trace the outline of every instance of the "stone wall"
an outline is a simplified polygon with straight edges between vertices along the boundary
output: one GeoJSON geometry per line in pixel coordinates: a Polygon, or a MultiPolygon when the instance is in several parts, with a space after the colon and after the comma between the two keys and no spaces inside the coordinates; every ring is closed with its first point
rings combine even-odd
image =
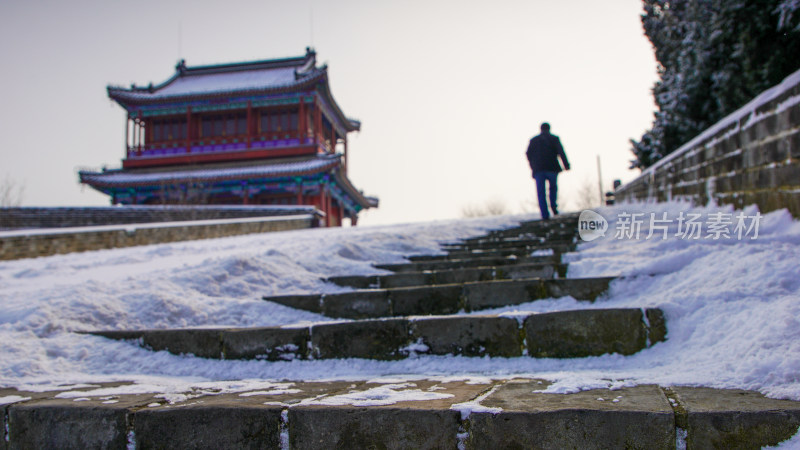
{"type": "Polygon", "coordinates": [[[248,234],[311,228],[318,225],[319,217],[315,213],[291,216],[246,218],[180,222],[116,225],[109,226],[53,229],[23,230],[0,232],[0,260],[9,260],[85,251],[192,240],[224,237],[248,234]]]}
{"type": "Polygon", "coordinates": [[[34,207],[0,208],[0,230],[75,227],[181,221],[226,219],[306,214],[314,214],[318,211],[312,206],[208,205],[157,205],[153,206],[74,207],[34,207]]]}
{"type": "Polygon", "coordinates": [[[796,71],[778,85],[764,92],[743,107],[722,120],[674,152],[642,172],[641,176],[615,190],[616,201],[665,201],[673,199],[691,200],[694,204],[704,205],[713,199],[718,205],[729,204],[738,208],[756,203],[762,213],[786,207],[796,217],[800,217],[800,71],[796,71]]]}

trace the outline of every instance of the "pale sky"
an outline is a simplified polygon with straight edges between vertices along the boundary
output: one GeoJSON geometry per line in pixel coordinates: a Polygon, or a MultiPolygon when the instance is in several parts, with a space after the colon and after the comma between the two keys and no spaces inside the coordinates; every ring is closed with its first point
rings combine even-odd
{"type": "Polygon", "coordinates": [[[381,224],[457,218],[465,207],[499,200],[513,213],[534,204],[535,188],[524,153],[528,142],[545,120],[561,138],[573,169],[559,177],[563,211],[577,208],[578,191],[587,185],[597,192],[597,155],[601,156],[604,188],[609,190],[613,179],[632,180],[639,172],[629,170],[630,138],[638,138],[652,123],[654,106],[650,90],[656,78],[655,59],[640,24],[641,0],[415,1],[137,1],[36,1],[0,1],[0,175],[24,186],[23,206],[109,205],[109,198],[78,183],[77,169],[118,168],[124,155],[124,110],[107,98],[106,85],[157,84],[171,76],[180,57],[195,65],[302,56],[307,45],[316,48],[318,62],[328,64],[332,93],[347,116],[361,120],[362,131],[349,134],[350,176],[356,187],[381,198],[380,208],[362,213],[360,224],[381,224]]]}

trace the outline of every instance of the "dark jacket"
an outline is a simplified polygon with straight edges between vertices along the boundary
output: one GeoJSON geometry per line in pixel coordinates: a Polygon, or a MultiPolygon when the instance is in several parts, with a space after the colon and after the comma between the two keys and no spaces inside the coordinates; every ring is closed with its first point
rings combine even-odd
{"type": "Polygon", "coordinates": [[[530,140],[526,154],[534,175],[539,172],[561,172],[562,168],[559,163],[557,158],[560,157],[566,169],[570,168],[566,155],[558,137],[548,133],[543,133],[534,137],[530,140]]]}

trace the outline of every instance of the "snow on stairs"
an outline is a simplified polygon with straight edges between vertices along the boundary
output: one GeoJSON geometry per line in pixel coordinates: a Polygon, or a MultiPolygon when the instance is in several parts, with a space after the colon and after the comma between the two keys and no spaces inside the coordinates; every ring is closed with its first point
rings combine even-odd
{"type": "Polygon", "coordinates": [[[614,389],[594,389],[571,394],[540,393],[549,382],[535,379],[471,380],[426,379],[399,383],[383,381],[277,382],[254,389],[220,392],[198,385],[182,400],[156,394],[128,394],[107,396],[108,389],[120,384],[65,388],[61,391],[33,392],[0,389],[0,397],[13,396],[31,398],[27,402],[0,406],[6,438],[0,442],[0,448],[128,448],[199,448],[364,449],[438,448],[625,449],[756,449],[778,443],[794,435],[800,420],[800,402],[769,399],[750,391],[644,385],[614,389]]]}
{"type": "MultiPolygon", "coordinates": [[[[800,402],[773,400],[754,392],[645,385],[616,389],[597,389],[571,394],[544,394],[547,381],[515,378],[475,382],[433,378],[398,382],[285,382],[265,392],[241,393],[197,392],[190,401],[174,405],[148,395],[124,397],[112,406],[93,399],[77,404],[53,396],[5,409],[11,447],[41,447],[43,436],[81,430],[80,442],[87,446],[140,448],[201,446],[205,447],[358,448],[668,448],[758,448],[790,438],[800,425],[800,402]],[[113,445],[93,445],[103,439],[115,439],[113,445]],[[97,430],[97,421],[113,425],[97,430]]],[[[396,274],[365,277],[335,276],[331,281],[361,290],[344,294],[271,297],[267,300],[336,317],[361,320],[314,324],[309,326],[230,329],[99,331],[93,334],[115,339],[135,340],[148,348],[209,358],[278,360],[344,358],[398,359],[418,354],[509,357],[575,358],[613,353],[630,355],[666,338],[667,330],[663,314],[659,309],[592,309],[565,311],[519,317],[456,315],[458,311],[472,311],[566,295],[590,302],[606,291],[612,278],[565,279],[560,253],[574,247],[575,216],[525,224],[445,246],[446,254],[413,258],[405,265],[380,266],[396,274]]]]}

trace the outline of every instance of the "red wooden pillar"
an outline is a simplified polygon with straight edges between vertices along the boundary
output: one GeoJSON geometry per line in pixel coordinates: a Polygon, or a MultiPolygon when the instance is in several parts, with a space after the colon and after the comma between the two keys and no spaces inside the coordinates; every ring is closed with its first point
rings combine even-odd
{"type": "Polygon", "coordinates": [[[252,134],[253,128],[252,123],[253,119],[252,110],[252,102],[248,99],[247,108],[247,119],[246,117],[247,129],[246,148],[251,148],[252,134]]]}
{"type": "Polygon", "coordinates": [[[296,204],[299,206],[303,205],[303,188],[302,179],[297,182],[296,204]]]}
{"type": "Polygon", "coordinates": [[[304,99],[301,94],[299,101],[298,110],[298,128],[297,132],[299,140],[301,145],[305,143],[305,139],[307,131],[306,124],[305,112],[304,103],[304,99]]]}
{"type": "Polygon", "coordinates": [[[144,138],[144,129],[141,110],[138,114],[139,119],[138,120],[139,124],[138,135],[138,150],[140,154],[142,150],[144,138]]]}
{"type": "Polygon", "coordinates": [[[351,226],[355,227],[357,225],[358,219],[357,215],[353,214],[351,217],[351,226]]]}
{"type": "Polygon", "coordinates": [[[244,182],[242,187],[243,197],[243,205],[248,205],[249,203],[249,186],[247,182],[244,182]]]}
{"type": "Polygon", "coordinates": [[[320,184],[320,206],[322,210],[325,215],[324,221],[324,225],[328,228],[330,219],[329,214],[328,203],[327,196],[328,198],[327,186],[324,184],[320,184]]]}
{"type": "Polygon", "coordinates": [[[330,147],[331,153],[335,153],[336,145],[336,133],[334,124],[331,121],[331,140],[330,147]]]}
{"type": "Polygon", "coordinates": [[[319,106],[319,102],[316,102],[314,106],[315,108],[314,110],[315,128],[314,132],[315,136],[315,141],[321,146],[324,139],[322,127],[322,122],[321,111],[319,106]]]}
{"type": "Polygon", "coordinates": [[[329,187],[327,193],[326,197],[327,201],[328,221],[328,227],[332,226],[334,222],[333,219],[333,203],[332,196],[329,187]]]}
{"type": "Polygon", "coordinates": [[[192,118],[191,113],[191,106],[188,106],[187,109],[186,122],[187,120],[186,127],[186,152],[189,153],[191,152],[191,143],[192,131],[191,122],[192,118]]]}

